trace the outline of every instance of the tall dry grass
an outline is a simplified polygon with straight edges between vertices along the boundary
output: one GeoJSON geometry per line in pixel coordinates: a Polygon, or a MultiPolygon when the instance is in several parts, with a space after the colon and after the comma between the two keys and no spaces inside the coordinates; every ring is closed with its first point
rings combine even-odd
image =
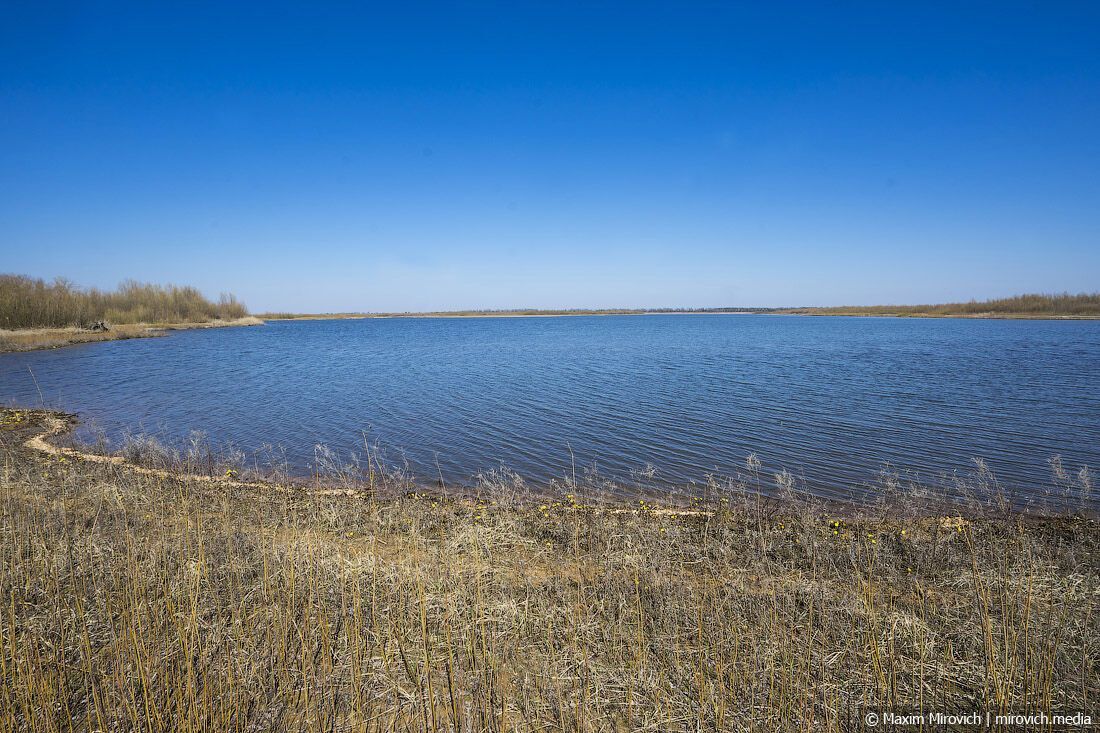
{"type": "Polygon", "coordinates": [[[94,288],[82,288],[60,277],[51,282],[24,276],[0,274],[0,329],[81,327],[102,319],[115,324],[205,322],[217,319],[235,319],[248,315],[247,308],[231,294],[222,294],[217,302],[206,299],[195,287],[165,286],[125,281],[114,291],[104,291],[94,288]]]}
{"type": "Polygon", "coordinates": [[[888,706],[946,710],[1058,711],[1094,708],[1100,689],[1100,536],[1094,519],[1003,514],[923,516],[905,502],[843,514],[757,495],[711,497],[706,512],[676,516],[637,502],[634,510],[590,508],[579,484],[554,500],[526,500],[508,476],[487,475],[480,501],[416,494],[380,497],[406,485],[368,471],[364,494],[348,497],[146,474],[26,451],[21,441],[35,430],[36,413],[3,413],[0,441],[0,731],[365,731],[852,730],[867,707],[888,706]]]}

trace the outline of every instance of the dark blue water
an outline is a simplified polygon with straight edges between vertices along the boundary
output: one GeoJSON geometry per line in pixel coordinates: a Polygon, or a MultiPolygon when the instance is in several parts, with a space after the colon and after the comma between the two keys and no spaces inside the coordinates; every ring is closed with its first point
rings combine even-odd
{"type": "Polygon", "coordinates": [[[308,473],[318,443],[344,454],[362,448],[364,433],[427,480],[467,483],[478,471],[505,465],[537,484],[570,471],[571,460],[629,484],[648,463],[658,470],[649,483],[683,483],[742,470],[747,454],[756,453],[770,472],[786,467],[808,488],[824,492],[873,480],[886,462],[929,478],[973,470],[972,458],[982,457],[1011,491],[1025,493],[1049,486],[1048,458],[1060,454],[1068,466],[1100,466],[1100,322],[944,320],[727,315],[658,315],[635,317],[444,319],[391,319],[270,323],[261,327],[177,332],[165,338],[104,343],[43,352],[0,355],[0,399],[30,405],[44,403],[76,412],[116,441],[127,432],[151,432],[170,442],[179,442],[192,430],[205,431],[211,440],[254,451],[265,444],[281,446],[296,469],[308,473]]]}

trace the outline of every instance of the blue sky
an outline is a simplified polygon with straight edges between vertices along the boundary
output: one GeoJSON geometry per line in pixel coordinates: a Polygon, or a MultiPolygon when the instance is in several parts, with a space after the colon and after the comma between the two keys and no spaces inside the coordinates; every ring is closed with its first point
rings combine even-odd
{"type": "Polygon", "coordinates": [[[980,298],[1034,291],[1100,290],[1100,5],[1093,3],[466,3],[378,8],[361,4],[89,4],[6,3],[0,33],[0,270],[110,287],[125,277],[236,292],[255,310],[415,310],[452,308],[773,305],[922,302],[980,298]]]}

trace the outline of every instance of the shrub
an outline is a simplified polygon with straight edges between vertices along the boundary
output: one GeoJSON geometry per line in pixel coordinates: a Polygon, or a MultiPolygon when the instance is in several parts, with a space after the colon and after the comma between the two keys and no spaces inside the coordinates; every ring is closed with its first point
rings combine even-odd
{"type": "Polygon", "coordinates": [[[222,294],[217,302],[207,299],[195,287],[147,284],[131,280],[123,281],[115,292],[80,287],[61,277],[50,282],[25,276],[0,274],[0,329],[84,326],[95,321],[104,320],[114,323],[158,323],[205,322],[217,319],[233,319],[248,315],[247,308],[231,294],[222,294]]]}

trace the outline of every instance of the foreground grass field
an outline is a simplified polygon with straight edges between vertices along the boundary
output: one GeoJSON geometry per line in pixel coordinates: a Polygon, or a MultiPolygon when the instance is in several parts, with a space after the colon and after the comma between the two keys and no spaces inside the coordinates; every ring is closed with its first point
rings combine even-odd
{"type": "MultiPolygon", "coordinates": [[[[290,488],[225,479],[202,479],[27,448],[51,416],[44,412],[0,411],[0,731],[134,730],[169,731],[856,730],[863,711],[888,706],[943,710],[1094,711],[1100,692],[1100,533],[1093,518],[1028,516],[977,508],[929,516],[898,502],[841,513],[810,504],[770,502],[725,484],[690,512],[665,512],[649,505],[593,507],[582,486],[566,484],[557,499],[524,497],[512,483],[488,481],[477,499],[419,495],[372,473],[362,483],[290,488]]],[[[1087,500],[1088,478],[1057,487],[1068,507],[1087,500]]]]}

